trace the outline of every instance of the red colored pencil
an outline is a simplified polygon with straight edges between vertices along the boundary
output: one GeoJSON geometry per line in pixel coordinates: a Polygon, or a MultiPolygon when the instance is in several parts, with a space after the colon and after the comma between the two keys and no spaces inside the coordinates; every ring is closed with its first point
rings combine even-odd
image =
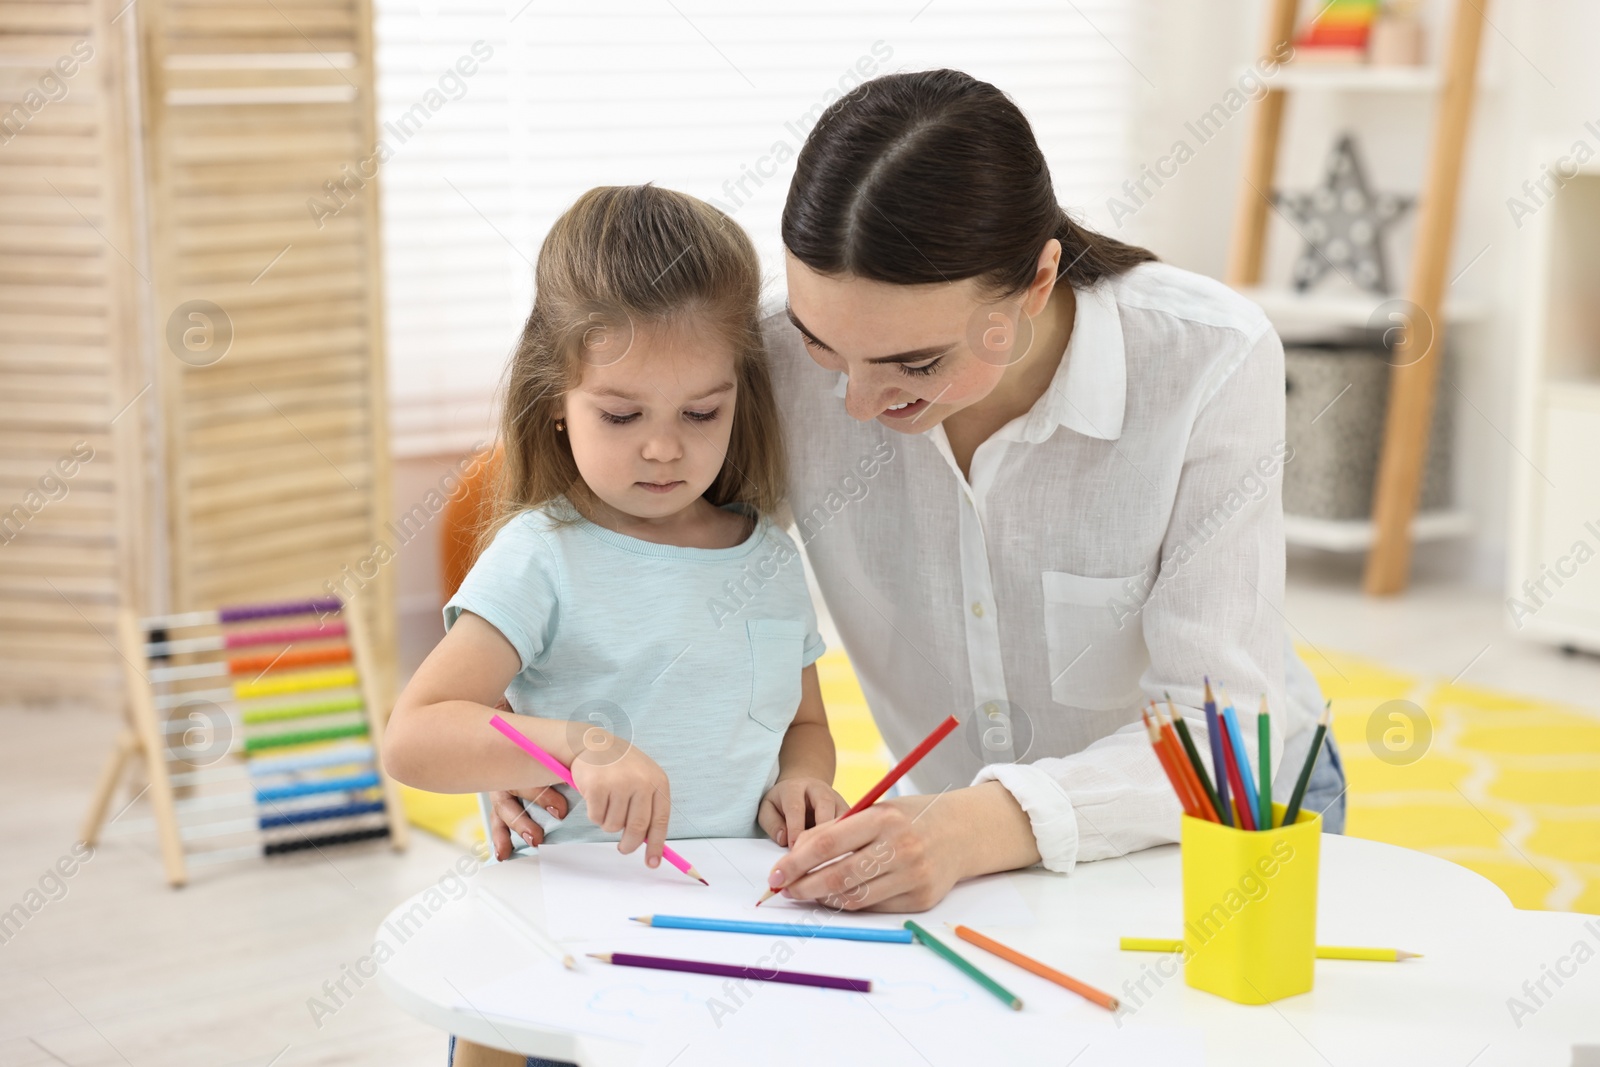
{"type": "MultiPolygon", "coordinates": [[[[952,714],[942,722],[909,753],[890,770],[883,778],[845,813],[838,818],[842,820],[867,809],[958,726],[960,722],[952,714]]],[[[781,891],[778,889],[768,889],[756,903],[756,907],[781,891]]]]}
{"type": "Polygon", "coordinates": [[[1196,811],[1199,816],[1214,822],[1220,821],[1201,784],[1195,769],[1184,750],[1173,725],[1163,714],[1153,700],[1151,706],[1155,713],[1156,720],[1174,763],[1180,768],[1195,804],[1196,811]]]}
{"type": "Polygon", "coordinates": [[[1157,757],[1179,800],[1184,813],[1192,817],[1198,817],[1189,789],[1180,769],[1173,763],[1170,752],[1166,747],[1159,731],[1152,722],[1147,711],[1141,708],[1141,713],[1148,737],[1157,757]]]}
{"type": "Polygon", "coordinates": [[[1256,830],[1255,814],[1251,811],[1228,730],[1224,729],[1221,733],[1221,742],[1223,747],[1225,768],[1232,794],[1236,801],[1235,808],[1239,828],[1250,831],[1256,830]]]}
{"type": "Polygon", "coordinates": [[[929,753],[934,747],[960,724],[953,714],[940,724],[904,758],[898,763],[866,794],[840,818],[844,818],[858,813],[870,806],[929,753]]]}

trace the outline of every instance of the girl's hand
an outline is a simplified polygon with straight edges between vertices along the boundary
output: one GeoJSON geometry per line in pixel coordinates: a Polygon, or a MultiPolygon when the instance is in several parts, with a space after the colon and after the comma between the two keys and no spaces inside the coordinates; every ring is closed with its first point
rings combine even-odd
{"type": "Polygon", "coordinates": [[[509,858],[514,850],[510,834],[515,833],[531,846],[543,844],[544,830],[527,812],[523,804],[525,800],[545,809],[558,818],[565,818],[568,813],[568,800],[552,786],[490,792],[489,832],[490,842],[497,860],[503,861],[509,858]]]}
{"type": "MultiPolygon", "coordinates": [[[[527,812],[523,802],[530,801],[559,819],[565,818],[569,812],[567,798],[552,787],[541,787],[530,790],[496,791],[489,793],[489,834],[491,846],[497,861],[507,861],[514,850],[510,835],[514,831],[530,846],[538,847],[544,840],[544,830],[527,812]]],[[[495,706],[496,711],[512,714],[513,710],[507,700],[502,699],[495,706]]]]}
{"type": "Polygon", "coordinates": [[[608,833],[622,832],[617,850],[627,855],[645,843],[647,867],[656,868],[661,862],[671,811],[669,778],[655,761],[631,744],[596,728],[586,733],[584,748],[570,768],[577,788],[586,802],[590,819],[608,833]]]}
{"type": "Polygon", "coordinates": [[[828,782],[812,777],[795,777],[778,781],[766,794],[758,808],[758,823],[774,842],[785,847],[799,838],[804,829],[837,819],[850,807],[828,782]]]}
{"type": "Polygon", "coordinates": [[[768,836],[785,848],[807,828],[833,821],[851,809],[833,787],[817,777],[798,776],[784,778],[768,790],[755,814],[755,819],[768,836]]]}

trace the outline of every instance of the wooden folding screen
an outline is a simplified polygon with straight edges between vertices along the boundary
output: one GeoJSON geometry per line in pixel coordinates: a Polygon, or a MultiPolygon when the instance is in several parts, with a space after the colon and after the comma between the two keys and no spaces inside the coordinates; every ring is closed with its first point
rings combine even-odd
{"type": "Polygon", "coordinates": [[[128,62],[129,24],[116,16],[121,3],[54,1],[0,6],[0,689],[8,701],[67,699],[120,702],[122,663],[114,645],[118,601],[140,598],[149,569],[133,562],[146,556],[141,505],[145,490],[140,446],[151,390],[138,345],[138,303],[148,292],[132,207],[134,174],[128,62]]]}
{"type": "Polygon", "coordinates": [[[108,642],[119,601],[144,614],[332,593],[365,610],[385,696],[392,689],[393,625],[387,445],[370,6],[366,0],[55,0],[0,5],[0,125],[0,681],[10,697],[102,694],[119,701],[121,660],[108,642]]]}

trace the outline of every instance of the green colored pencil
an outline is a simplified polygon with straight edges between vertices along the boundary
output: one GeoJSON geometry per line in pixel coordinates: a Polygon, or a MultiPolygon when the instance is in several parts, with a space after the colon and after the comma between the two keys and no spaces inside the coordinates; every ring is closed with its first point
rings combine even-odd
{"type": "Polygon", "coordinates": [[[1224,825],[1232,825],[1231,817],[1223,805],[1207,771],[1185,721],[1177,712],[1170,694],[1163,692],[1175,730],[1186,753],[1213,808],[1218,814],[1224,825]]]}
{"type": "Polygon", "coordinates": [[[1265,695],[1262,695],[1258,718],[1259,782],[1259,816],[1257,824],[1259,829],[1268,830],[1273,828],[1274,815],[1271,796],[1270,765],[1270,721],[1265,695]]]}
{"type": "Polygon", "coordinates": [[[1312,771],[1331,720],[1331,700],[1329,700],[1320,719],[1312,744],[1287,806],[1283,822],[1284,827],[1293,825],[1297,818],[1312,771]]]}
{"type": "Polygon", "coordinates": [[[903,926],[913,934],[915,940],[925,945],[981,985],[1014,1010],[1021,1010],[1024,1002],[948,946],[936,939],[923,928],[912,920],[905,920],[903,926]]]}

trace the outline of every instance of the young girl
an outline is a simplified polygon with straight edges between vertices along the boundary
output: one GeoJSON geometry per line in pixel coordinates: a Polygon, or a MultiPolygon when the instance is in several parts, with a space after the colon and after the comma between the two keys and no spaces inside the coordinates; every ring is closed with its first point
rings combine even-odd
{"type": "Polygon", "coordinates": [[[785,476],[781,437],[758,326],[759,260],[745,232],[719,211],[690,196],[647,186],[591,189],[555,223],[539,254],[534,305],[512,359],[500,435],[504,453],[497,520],[488,545],[445,610],[446,635],[401,693],[384,738],[383,759],[393,777],[419,788],[448,794],[547,785],[556,779],[490,726],[496,703],[508,700],[519,730],[571,768],[577,789],[562,787],[570,811],[545,841],[617,840],[621,853],[645,846],[646,864],[658,867],[666,837],[770,836],[781,845],[848,808],[831,786],[835,757],[813,664],[823,650],[796,546],[771,520],[785,476]]]}

